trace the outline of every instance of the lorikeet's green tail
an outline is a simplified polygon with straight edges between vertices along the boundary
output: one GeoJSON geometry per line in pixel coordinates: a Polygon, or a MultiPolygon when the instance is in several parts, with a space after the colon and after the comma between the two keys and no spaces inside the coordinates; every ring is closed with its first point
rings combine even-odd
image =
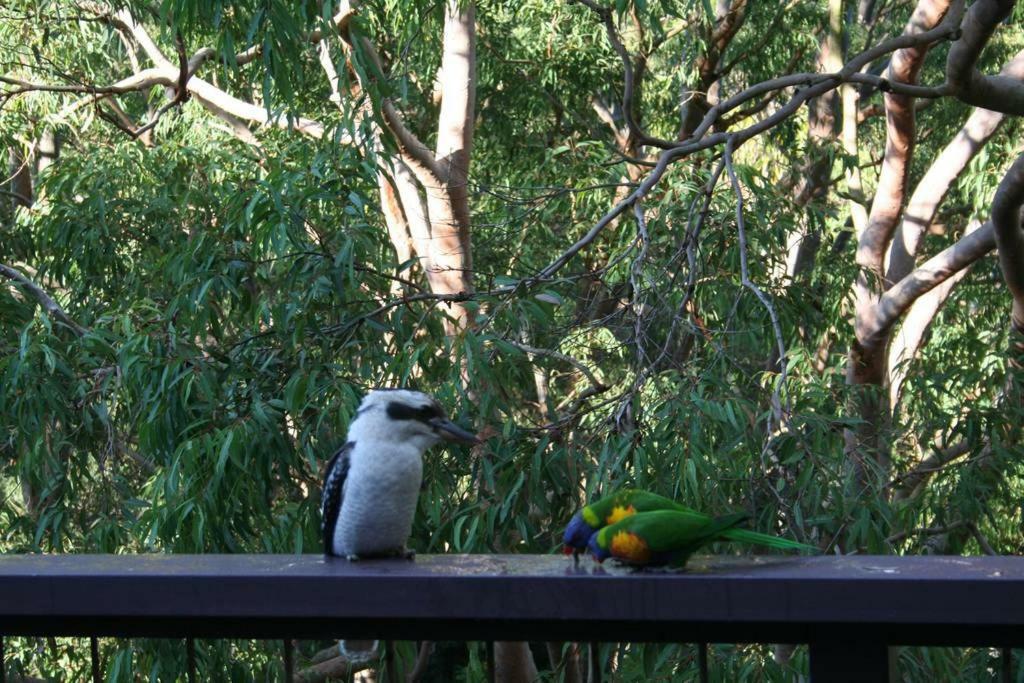
{"type": "Polygon", "coordinates": [[[730,529],[721,534],[722,538],[732,541],[759,545],[779,549],[801,550],[813,552],[820,552],[817,547],[791,540],[766,534],[743,529],[730,529]]]}

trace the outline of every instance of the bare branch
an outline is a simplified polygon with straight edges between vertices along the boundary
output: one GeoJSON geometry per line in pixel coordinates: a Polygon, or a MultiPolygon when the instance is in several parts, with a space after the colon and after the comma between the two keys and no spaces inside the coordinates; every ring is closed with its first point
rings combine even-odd
{"type": "Polygon", "coordinates": [[[167,85],[163,72],[159,69],[146,69],[106,87],[86,84],[66,84],[58,85],[34,82],[0,75],[0,81],[17,87],[0,92],[0,97],[7,97],[33,91],[44,92],[86,93],[100,96],[126,93],[140,90],[160,84],[167,85]]]}
{"type": "Polygon", "coordinates": [[[892,327],[918,298],[985,255],[995,247],[995,232],[990,221],[930,259],[889,289],[880,299],[877,305],[877,314],[868,321],[858,321],[857,339],[871,340],[886,336],[892,327]]]}
{"type": "MultiPolygon", "coordinates": [[[[901,398],[902,390],[908,371],[908,364],[915,358],[936,315],[951,293],[956,284],[968,274],[970,266],[968,265],[952,274],[949,278],[926,293],[918,297],[901,318],[899,331],[894,335],[889,349],[887,363],[889,383],[890,410],[895,412],[901,398]]],[[[965,230],[965,235],[976,231],[981,225],[978,220],[972,219],[965,230]]]]}
{"type": "Polygon", "coordinates": [[[992,206],[992,219],[1002,272],[1013,298],[1012,321],[1015,329],[1024,333],[1024,234],[1021,222],[1021,209],[1024,204],[1024,154],[1021,154],[1004,176],[994,196],[992,206]]]}
{"type": "MultiPolygon", "coordinates": [[[[772,406],[781,406],[779,399],[786,382],[788,365],[785,346],[778,316],[772,303],[768,297],[749,277],[745,223],[743,209],[743,194],[741,185],[733,167],[732,156],[736,145],[735,138],[731,138],[726,145],[723,159],[736,197],[736,207],[735,211],[737,224],[741,269],[741,283],[753,292],[768,312],[774,333],[777,347],[779,373],[773,393],[772,406]]],[[[785,415],[775,414],[776,422],[780,424],[785,419],[785,415]]],[[[792,412],[787,398],[786,415],[792,412]]]]}
{"type": "Polygon", "coordinates": [[[944,448],[934,448],[928,456],[922,459],[912,468],[889,483],[886,488],[896,489],[895,500],[905,499],[913,495],[933,474],[942,470],[955,461],[972,452],[972,447],[968,440],[964,439],[944,448]]]}
{"type": "Polygon", "coordinates": [[[961,37],[951,46],[946,62],[946,79],[955,95],[966,103],[1001,112],[1024,115],[1024,82],[1004,76],[984,76],[974,66],[999,23],[1009,16],[1015,4],[1015,0],[976,0],[963,18],[961,37]]]}
{"type": "MultiPolygon", "coordinates": [[[[916,141],[916,123],[911,96],[889,91],[885,94],[886,112],[886,141],[885,158],[879,178],[866,229],[858,238],[856,262],[879,280],[883,274],[884,257],[891,237],[897,226],[905,196],[910,164],[916,141]]],[[[922,0],[917,6],[905,30],[904,35],[921,35],[934,27],[953,26],[958,22],[963,0],[922,0]]],[[[916,80],[930,44],[925,43],[900,49],[893,54],[887,73],[890,80],[912,85],[916,80]]],[[[864,294],[858,294],[858,317],[863,307],[864,294]]]]}
{"type": "Polygon", "coordinates": [[[940,535],[964,527],[967,523],[963,521],[959,521],[949,525],[934,527],[921,527],[893,534],[886,538],[886,543],[894,543],[913,535],[940,535]]]}
{"type": "MultiPolygon", "coordinates": [[[[328,27],[335,32],[342,33],[347,30],[349,23],[356,13],[354,7],[347,1],[341,0],[337,11],[328,23],[328,27]]],[[[245,65],[261,57],[263,53],[263,44],[257,44],[237,53],[232,60],[238,65],[245,65]]],[[[318,44],[323,40],[326,34],[319,26],[307,35],[307,39],[310,44],[318,44]]]]}
{"type": "MultiPolygon", "coordinates": [[[[143,26],[136,21],[126,8],[109,17],[111,21],[130,34],[156,65],[157,69],[149,69],[114,85],[124,87],[126,83],[148,74],[151,80],[143,85],[132,83],[131,91],[158,84],[180,89],[183,81],[187,92],[209,110],[219,115],[228,114],[235,118],[288,129],[292,128],[312,137],[321,138],[324,132],[324,126],[316,121],[298,117],[293,122],[278,116],[272,117],[266,108],[243,101],[193,75],[192,67],[199,68],[213,53],[208,49],[199,50],[191,59],[185,59],[183,47],[179,44],[179,64],[176,68],[163,54],[143,26]]],[[[84,103],[80,103],[61,113],[67,115],[84,103]]],[[[101,13],[107,10],[96,8],[95,13],[101,13]]]]}
{"type": "Polygon", "coordinates": [[[188,100],[189,94],[187,86],[189,80],[194,72],[192,68],[193,63],[197,68],[204,60],[201,53],[191,60],[187,57],[183,41],[179,33],[176,37],[176,45],[179,62],[179,74],[174,97],[154,114],[149,122],[131,132],[132,136],[138,138],[156,126],[161,116],[171,109],[180,106],[188,100]]]}
{"type": "Polygon", "coordinates": [[[431,641],[421,641],[414,668],[409,674],[407,678],[407,683],[417,683],[422,677],[426,671],[431,656],[434,650],[434,643],[431,641]]]}
{"type": "Polygon", "coordinates": [[[31,294],[44,309],[50,317],[62,323],[69,328],[78,336],[82,336],[89,331],[77,323],[41,288],[19,271],[7,265],[0,264],[0,275],[14,282],[31,294]]]}
{"type": "Polygon", "coordinates": [[[980,531],[975,522],[969,521],[967,526],[978,543],[984,553],[991,556],[994,556],[998,554],[980,531]]]}
{"type": "Polygon", "coordinates": [[[580,361],[572,357],[550,349],[544,349],[531,346],[508,339],[503,339],[502,341],[526,353],[533,355],[548,357],[567,364],[573,367],[586,377],[591,386],[599,391],[607,390],[607,386],[594,375],[593,371],[580,361]]]}
{"type": "Polygon", "coordinates": [[[637,78],[634,69],[633,59],[623,44],[614,25],[611,8],[599,5],[591,0],[572,0],[588,7],[600,17],[605,27],[607,37],[613,48],[619,56],[623,66],[624,80],[624,86],[622,104],[623,115],[630,132],[639,144],[656,146],[664,149],[673,146],[673,142],[649,136],[636,122],[633,111],[635,105],[634,98],[637,85],[637,78]]]}
{"type": "MultiPolygon", "coordinates": [[[[935,159],[918,184],[910,199],[889,250],[886,280],[890,282],[898,281],[910,272],[923,234],[931,223],[951,187],[977,153],[998,129],[1004,119],[1004,114],[979,108],[974,110],[958,134],[935,159]]],[[[1024,81],[1024,51],[1020,51],[1000,72],[1005,76],[1024,81]]]]}
{"type": "MultiPolygon", "coordinates": [[[[426,186],[437,186],[442,183],[443,173],[430,149],[407,127],[402,116],[389,98],[383,98],[381,102],[381,112],[388,130],[392,133],[409,167],[416,175],[420,182],[426,186]]],[[[383,73],[383,65],[373,45],[364,37],[358,37],[359,45],[364,54],[374,61],[378,71],[383,73]]]]}

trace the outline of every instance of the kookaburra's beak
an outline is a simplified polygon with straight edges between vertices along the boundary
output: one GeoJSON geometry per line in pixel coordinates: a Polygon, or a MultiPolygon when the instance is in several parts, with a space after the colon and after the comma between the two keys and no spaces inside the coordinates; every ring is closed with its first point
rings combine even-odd
{"type": "Polygon", "coordinates": [[[482,442],[476,435],[458,426],[449,420],[441,418],[438,418],[431,421],[431,423],[444,439],[452,441],[457,441],[470,444],[478,444],[482,442]]]}

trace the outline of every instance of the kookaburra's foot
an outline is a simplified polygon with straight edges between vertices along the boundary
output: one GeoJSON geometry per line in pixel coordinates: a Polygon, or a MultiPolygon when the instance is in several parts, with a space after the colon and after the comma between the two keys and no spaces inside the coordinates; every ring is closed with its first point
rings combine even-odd
{"type": "Polygon", "coordinates": [[[416,551],[412,549],[407,549],[403,549],[401,556],[405,559],[409,561],[414,561],[416,555],[416,551]]]}
{"type": "Polygon", "coordinates": [[[359,555],[355,554],[347,554],[349,555],[345,555],[345,559],[351,562],[359,561],[362,559],[359,555]]]}

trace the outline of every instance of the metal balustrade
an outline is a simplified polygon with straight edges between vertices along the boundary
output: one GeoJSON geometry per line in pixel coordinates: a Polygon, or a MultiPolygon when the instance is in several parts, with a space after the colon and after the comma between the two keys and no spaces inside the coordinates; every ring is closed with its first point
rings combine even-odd
{"type": "MultiPolygon", "coordinates": [[[[632,642],[808,643],[811,673],[814,681],[887,680],[889,645],[989,646],[1007,648],[1024,645],[1024,557],[771,556],[694,558],[686,572],[642,572],[556,556],[516,555],[426,555],[415,559],[351,562],[314,555],[18,555],[0,556],[0,636],[56,636],[185,638],[203,638],[312,639],[349,637],[401,640],[454,640],[607,641],[612,634],[627,634],[632,642]]],[[[286,666],[291,669],[291,650],[286,645],[286,666]]],[[[94,672],[98,672],[93,639],[94,672]]]]}

